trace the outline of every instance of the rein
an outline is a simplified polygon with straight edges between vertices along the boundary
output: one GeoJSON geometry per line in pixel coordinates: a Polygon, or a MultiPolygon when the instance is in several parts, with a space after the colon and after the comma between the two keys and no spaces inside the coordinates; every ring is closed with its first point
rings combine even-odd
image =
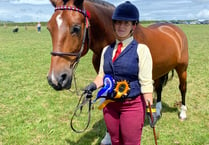
{"type": "Polygon", "coordinates": [[[91,97],[87,98],[89,97],[86,97],[85,93],[83,93],[80,98],[77,105],[75,110],[72,116],[70,121],[70,125],[72,130],[77,133],[81,133],[85,131],[86,131],[86,130],[88,127],[90,123],[91,119],[91,114],[92,102],[91,97]],[[74,125],[73,124],[74,117],[79,116],[82,112],[82,110],[84,106],[84,105],[88,104],[88,120],[86,125],[83,130],[81,130],[75,129],[74,125]],[[80,110],[80,113],[77,112],[80,110]]]}

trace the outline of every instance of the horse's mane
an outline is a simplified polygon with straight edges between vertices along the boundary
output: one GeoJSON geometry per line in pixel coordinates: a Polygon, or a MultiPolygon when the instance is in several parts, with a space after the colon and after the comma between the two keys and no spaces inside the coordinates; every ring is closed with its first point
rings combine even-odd
{"type": "Polygon", "coordinates": [[[87,0],[94,3],[101,4],[101,5],[109,7],[109,6],[114,7],[116,7],[114,5],[108,2],[101,0],[87,0]]]}

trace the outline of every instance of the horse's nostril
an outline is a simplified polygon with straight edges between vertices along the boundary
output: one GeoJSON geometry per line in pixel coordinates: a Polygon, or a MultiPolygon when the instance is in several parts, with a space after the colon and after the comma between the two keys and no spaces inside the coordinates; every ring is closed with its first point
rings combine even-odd
{"type": "Polygon", "coordinates": [[[61,77],[63,81],[67,78],[67,74],[63,74],[61,77]]]}
{"type": "Polygon", "coordinates": [[[66,79],[67,78],[67,74],[63,74],[60,76],[59,83],[59,84],[63,84],[63,83],[66,79]]]}

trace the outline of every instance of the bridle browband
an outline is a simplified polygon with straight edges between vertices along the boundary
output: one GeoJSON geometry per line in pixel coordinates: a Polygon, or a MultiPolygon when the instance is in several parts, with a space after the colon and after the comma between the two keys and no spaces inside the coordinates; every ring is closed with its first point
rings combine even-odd
{"type": "Polygon", "coordinates": [[[76,7],[69,6],[65,5],[61,6],[59,6],[55,8],[55,12],[57,10],[71,10],[76,11],[82,13],[85,17],[89,17],[89,13],[85,10],[80,9],[76,7]]]}
{"type": "Polygon", "coordinates": [[[82,10],[78,8],[69,6],[58,6],[60,7],[56,7],[55,10],[55,11],[60,10],[70,10],[78,12],[82,14],[83,14],[83,15],[85,18],[84,24],[85,28],[84,29],[84,33],[83,37],[82,44],[80,51],[76,53],[66,52],[58,52],[52,51],[51,54],[53,56],[61,56],[59,57],[66,56],[76,56],[76,61],[74,62],[78,63],[79,60],[84,49],[84,46],[86,38],[87,31],[89,26],[89,22],[88,19],[90,16],[89,12],[85,10],[82,10]]]}

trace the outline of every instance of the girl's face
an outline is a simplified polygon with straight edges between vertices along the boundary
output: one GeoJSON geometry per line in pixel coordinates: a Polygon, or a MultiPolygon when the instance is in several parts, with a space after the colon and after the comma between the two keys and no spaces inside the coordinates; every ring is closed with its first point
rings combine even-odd
{"type": "Polygon", "coordinates": [[[132,31],[131,33],[132,30],[133,32],[135,25],[133,25],[131,21],[115,21],[114,23],[114,27],[117,39],[121,41],[122,41],[128,38],[132,35],[132,31]]]}

